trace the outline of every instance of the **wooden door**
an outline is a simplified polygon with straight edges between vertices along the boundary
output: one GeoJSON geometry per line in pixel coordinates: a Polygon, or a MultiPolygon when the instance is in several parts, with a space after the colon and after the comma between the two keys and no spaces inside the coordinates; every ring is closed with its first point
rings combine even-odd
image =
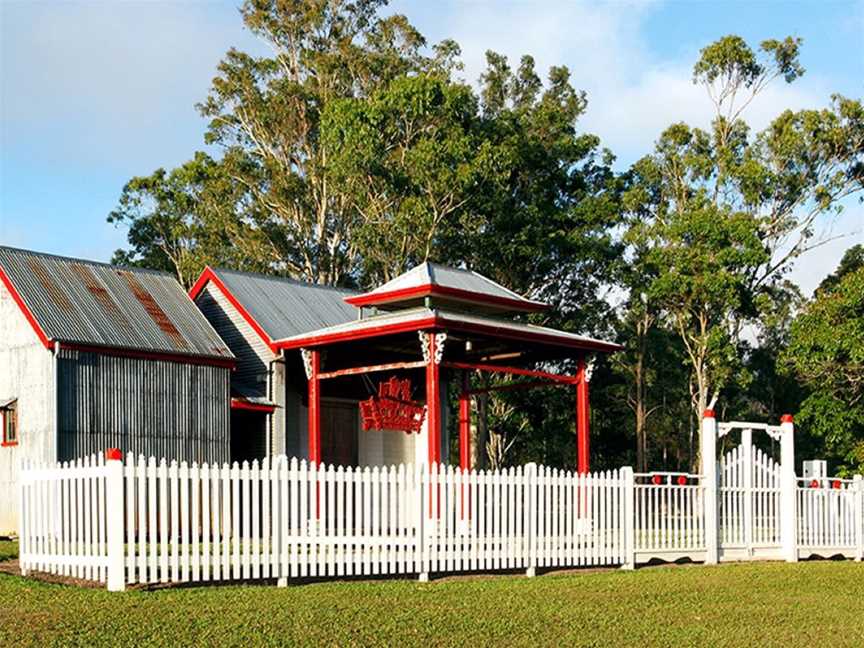
{"type": "Polygon", "coordinates": [[[354,403],[330,402],[324,401],[322,405],[321,428],[321,446],[323,463],[330,465],[356,466],[358,459],[358,405],[354,403]]]}

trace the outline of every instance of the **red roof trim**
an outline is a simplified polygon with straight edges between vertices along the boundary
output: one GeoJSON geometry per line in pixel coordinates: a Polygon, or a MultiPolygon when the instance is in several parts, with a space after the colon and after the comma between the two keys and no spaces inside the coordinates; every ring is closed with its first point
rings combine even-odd
{"type": "Polygon", "coordinates": [[[0,268],[0,279],[30,325],[43,345],[49,350],[53,348],[53,342],[45,333],[13,285],[11,281],[2,268],[0,268]]]}
{"type": "Polygon", "coordinates": [[[205,287],[207,283],[212,281],[217,288],[219,289],[232,305],[274,354],[278,353],[278,348],[264,330],[258,323],[236,298],[227,288],[212,269],[208,265],[193,286],[189,291],[190,298],[195,301],[205,287]]]}
{"type": "Polygon", "coordinates": [[[518,331],[492,325],[479,324],[443,318],[438,318],[438,325],[448,329],[481,334],[491,334],[497,337],[515,340],[544,343],[578,349],[611,352],[617,351],[623,348],[619,344],[589,340],[573,340],[537,331],[518,331]]]}
{"type": "Polygon", "coordinates": [[[437,318],[433,316],[421,319],[369,327],[364,329],[319,335],[314,335],[280,342],[276,341],[274,345],[279,349],[292,349],[304,347],[310,347],[345,341],[350,341],[385,335],[426,329],[435,326],[437,322],[437,318]]]}
{"type": "Polygon", "coordinates": [[[480,293],[468,290],[434,284],[426,284],[412,287],[377,293],[369,293],[343,298],[346,302],[358,307],[396,302],[408,299],[429,296],[443,296],[471,302],[480,303],[511,308],[522,311],[543,311],[549,308],[549,304],[524,299],[508,298],[480,293]]]}
{"type": "Polygon", "coordinates": [[[381,325],[358,330],[308,336],[274,343],[277,348],[288,349],[319,346],[339,342],[356,340],[404,332],[416,331],[433,328],[445,328],[465,332],[492,335],[502,338],[532,342],[546,343],[570,348],[608,352],[612,352],[622,349],[620,345],[600,341],[586,340],[572,340],[540,332],[511,330],[504,327],[451,320],[440,316],[433,316],[420,319],[381,325]]]}
{"type": "Polygon", "coordinates": [[[89,352],[121,357],[144,359],[163,360],[185,364],[215,366],[232,369],[236,366],[236,360],[232,358],[224,358],[178,354],[162,352],[149,351],[72,343],[60,342],[61,348],[84,352],[89,352]]]}
{"type": "Polygon", "coordinates": [[[275,406],[249,402],[242,399],[232,398],[231,401],[231,409],[240,410],[268,413],[273,413],[275,410],[275,406]]]}

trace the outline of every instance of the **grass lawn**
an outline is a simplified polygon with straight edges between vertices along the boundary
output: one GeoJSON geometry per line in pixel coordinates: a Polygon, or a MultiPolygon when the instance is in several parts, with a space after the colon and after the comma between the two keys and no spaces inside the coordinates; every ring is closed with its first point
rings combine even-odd
{"type": "MultiPolygon", "coordinates": [[[[99,645],[111,646],[180,645],[242,646],[261,645],[484,645],[689,646],[864,646],[864,565],[850,562],[814,562],[791,565],[775,563],[641,569],[637,571],[550,575],[530,579],[510,576],[446,580],[424,584],[413,581],[340,582],[294,586],[284,589],[267,586],[208,587],[117,593],[47,584],[0,573],[0,646],[99,645]]],[[[14,555],[14,546],[0,542],[0,557],[14,555]]]]}

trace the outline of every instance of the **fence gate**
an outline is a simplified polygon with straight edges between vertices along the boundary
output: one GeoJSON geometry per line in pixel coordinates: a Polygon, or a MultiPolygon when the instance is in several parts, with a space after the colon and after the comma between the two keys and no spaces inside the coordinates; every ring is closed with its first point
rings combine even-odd
{"type": "Polygon", "coordinates": [[[775,440],[780,440],[781,430],[779,426],[757,426],[753,424],[719,423],[717,436],[721,438],[734,429],[741,428],[741,444],[721,456],[717,466],[718,480],[718,525],[720,558],[725,560],[770,559],[782,559],[781,532],[781,465],[769,455],[753,445],[753,429],[765,432],[775,440]]]}

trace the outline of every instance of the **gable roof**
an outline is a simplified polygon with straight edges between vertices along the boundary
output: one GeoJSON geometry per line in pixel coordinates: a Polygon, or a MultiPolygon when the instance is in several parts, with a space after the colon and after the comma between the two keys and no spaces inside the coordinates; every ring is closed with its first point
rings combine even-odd
{"type": "Polygon", "coordinates": [[[524,312],[544,310],[549,307],[544,303],[527,299],[484,276],[472,271],[425,262],[367,293],[346,298],[347,302],[356,306],[374,306],[385,309],[394,309],[420,305],[427,296],[437,298],[441,301],[475,305],[494,310],[524,312]]]}
{"type": "Polygon", "coordinates": [[[172,275],[163,272],[119,267],[101,263],[0,246],[0,278],[45,346],[51,348],[55,341],[81,346],[185,357],[214,358],[231,361],[234,356],[172,275]]]}
{"type": "Polygon", "coordinates": [[[275,352],[273,341],[348,322],[357,318],[357,311],[344,300],[357,293],[355,291],[308,283],[288,278],[207,267],[189,293],[194,301],[211,281],[217,286],[252,327],[275,352]]]}

